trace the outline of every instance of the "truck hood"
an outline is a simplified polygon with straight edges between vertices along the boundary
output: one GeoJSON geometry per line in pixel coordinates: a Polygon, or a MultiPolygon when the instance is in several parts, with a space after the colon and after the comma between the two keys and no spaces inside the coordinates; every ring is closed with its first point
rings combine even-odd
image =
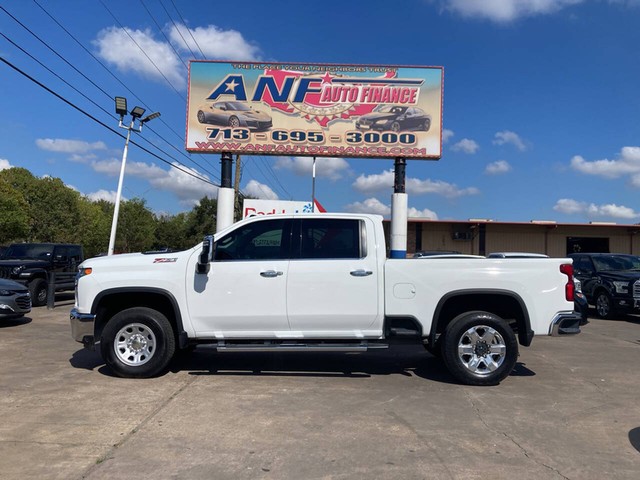
{"type": "Polygon", "coordinates": [[[634,281],[640,279],[640,271],[632,270],[627,270],[623,271],[602,271],[597,274],[603,279],[606,279],[612,281],[634,281]]]}
{"type": "Polygon", "coordinates": [[[45,268],[50,266],[50,262],[46,261],[31,259],[9,259],[5,260],[0,260],[0,268],[12,268],[20,266],[24,266],[26,268],[45,268]]]}
{"type": "Polygon", "coordinates": [[[88,267],[99,269],[106,269],[123,268],[124,271],[137,267],[154,265],[159,267],[162,264],[173,264],[182,262],[190,257],[194,249],[193,248],[185,251],[166,253],[139,253],[119,254],[108,256],[95,257],[85,260],[80,266],[85,268],[88,267]]]}

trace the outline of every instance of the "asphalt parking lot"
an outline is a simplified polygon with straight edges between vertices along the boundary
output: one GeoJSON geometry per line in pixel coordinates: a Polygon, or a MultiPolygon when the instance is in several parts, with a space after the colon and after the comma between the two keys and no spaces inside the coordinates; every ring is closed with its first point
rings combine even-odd
{"type": "Polygon", "coordinates": [[[468,387],[455,384],[440,362],[416,345],[363,354],[234,353],[222,355],[207,347],[198,347],[191,356],[177,359],[167,375],[146,381],[114,378],[97,353],[85,350],[71,339],[68,318],[73,299],[59,296],[55,309],[37,308],[22,320],[0,321],[0,479],[82,479],[152,478],[157,479],[514,479],[636,479],[640,477],[640,317],[631,316],[611,321],[592,319],[578,337],[536,337],[531,348],[522,349],[516,371],[498,387],[468,387]]]}

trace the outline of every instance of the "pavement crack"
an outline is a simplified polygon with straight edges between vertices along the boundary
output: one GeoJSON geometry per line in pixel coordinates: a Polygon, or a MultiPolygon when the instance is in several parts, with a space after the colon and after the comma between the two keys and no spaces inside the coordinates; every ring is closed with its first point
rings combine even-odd
{"type": "Polygon", "coordinates": [[[477,417],[487,430],[488,430],[494,434],[505,438],[518,448],[518,449],[524,456],[526,458],[538,465],[543,467],[553,472],[564,479],[569,480],[571,479],[562,474],[559,470],[552,466],[548,465],[532,456],[514,437],[507,432],[498,430],[490,426],[483,416],[473,397],[469,391],[465,391],[465,395],[469,402],[477,417]]]}
{"type": "Polygon", "coordinates": [[[121,440],[114,444],[105,454],[98,458],[94,464],[89,467],[81,474],[80,479],[85,479],[94,471],[100,467],[103,463],[113,457],[116,451],[131,439],[138,431],[149,423],[154,417],[187,388],[195,382],[199,378],[190,376],[186,381],[163,401],[158,404],[153,410],[128,432],[124,434],[121,440]]]}

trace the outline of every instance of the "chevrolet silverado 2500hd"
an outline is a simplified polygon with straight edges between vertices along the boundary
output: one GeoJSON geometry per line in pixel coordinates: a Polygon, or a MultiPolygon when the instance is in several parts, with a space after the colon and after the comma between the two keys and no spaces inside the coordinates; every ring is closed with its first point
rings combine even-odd
{"type": "Polygon", "coordinates": [[[308,214],[251,217],[206,238],[202,244],[184,252],[126,254],[85,260],[78,271],[75,306],[71,312],[72,336],[90,349],[99,344],[102,357],[116,374],[126,377],[150,377],[165,371],[176,350],[202,343],[212,344],[220,351],[364,351],[370,348],[385,348],[392,342],[414,340],[442,359],[453,376],[462,383],[476,385],[498,384],[513,370],[518,354],[518,345],[529,346],[534,335],[554,335],[579,332],[580,317],[573,310],[573,284],[571,259],[485,259],[479,258],[387,259],[382,218],[374,215],[344,214],[308,214]]]}

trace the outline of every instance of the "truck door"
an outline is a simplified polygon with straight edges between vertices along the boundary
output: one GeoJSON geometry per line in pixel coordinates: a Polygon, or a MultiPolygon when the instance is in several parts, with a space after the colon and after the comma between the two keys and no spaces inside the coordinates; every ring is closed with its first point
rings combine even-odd
{"type": "Polygon", "coordinates": [[[368,239],[364,220],[328,218],[302,218],[295,221],[293,232],[293,252],[287,280],[287,307],[292,333],[298,332],[305,337],[329,337],[333,336],[354,337],[381,333],[381,309],[378,299],[380,274],[377,266],[373,238],[368,239]],[[371,245],[366,244],[370,239],[371,245]]]}
{"type": "Polygon", "coordinates": [[[212,336],[223,338],[247,336],[275,336],[290,332],[286,310],[286,287],[290,251],[291,219],[267,219],[239,227],[216,241],[213,260],[208,274],[194,274],[194,285],[187,285],[188,308],[194,328],[199,336],[212,336]]]}

